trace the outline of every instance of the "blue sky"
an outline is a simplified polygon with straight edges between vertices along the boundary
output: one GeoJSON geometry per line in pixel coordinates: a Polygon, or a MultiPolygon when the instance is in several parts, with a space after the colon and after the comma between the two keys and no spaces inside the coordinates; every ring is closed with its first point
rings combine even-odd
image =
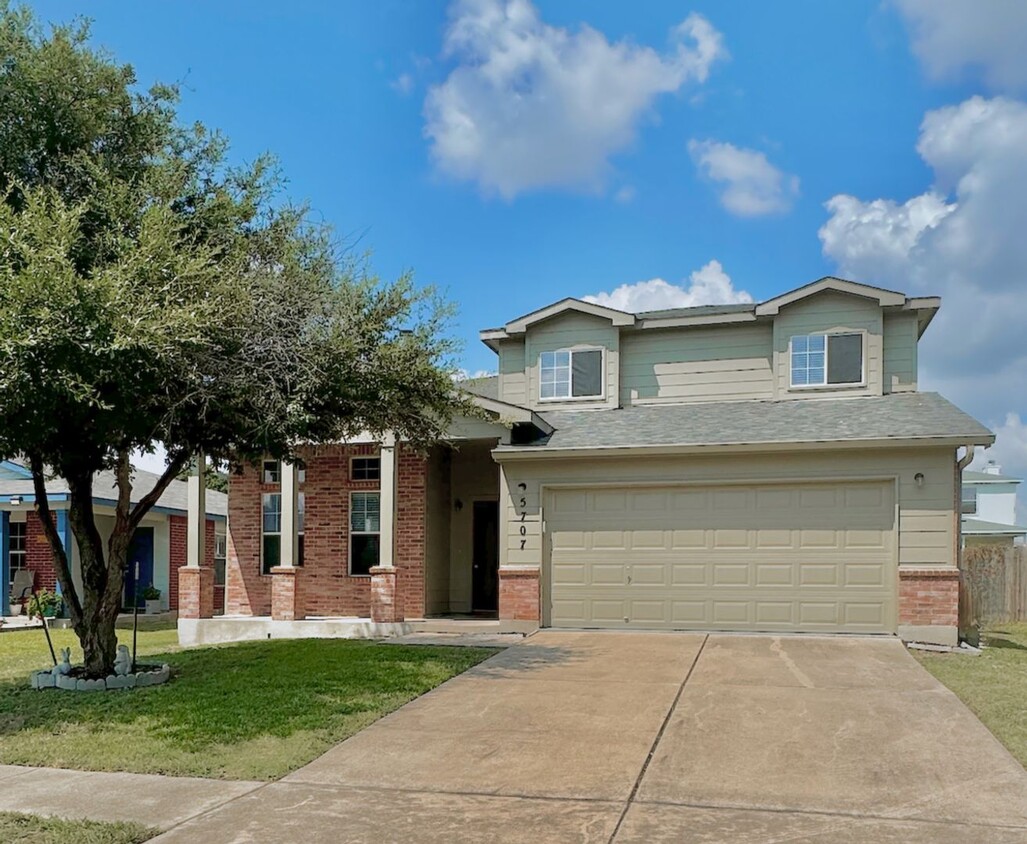
{"type": "MultiPolygon", "coordinates": [[[[469,372],[494,368],[493,354],[477,341],[477,331],[566,296],[612,294],[621,305],[702,303],[713,299],[765,298],[832,272],[947,301],[922,346],[923,386],[938,389],[1000,432],[998,455],[1009,469],[1027,473],[1027,357],[1020,327],[1027,318],[1023,230],[1027,220],[1027,127],[1026,4],[989,0],[971,4],[948,0],[632,3],[585,0],[379,0],[375,2],[105,2],[89,3],[95,41],[134,65],[141,81],[181,81],[182,115],[224,130],[239,161],[270,151],[280,159],[292,199],[304,200],[342,235],[374,251],[374,267],[387,278],[411,268],[419,282],[439,285],[460,307],[456,331],[466,344],[462,363],[469,372]]],[[[45,21],[68,18],[67,2],[31,3],[45,21]]]]}

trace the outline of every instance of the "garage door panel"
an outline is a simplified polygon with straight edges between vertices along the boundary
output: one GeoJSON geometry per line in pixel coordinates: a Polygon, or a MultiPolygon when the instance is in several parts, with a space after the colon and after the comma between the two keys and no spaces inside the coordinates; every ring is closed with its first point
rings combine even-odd
{"type": "Polygon", "coordinates": [[[586,627],[895,632],[896,581],[894,487],[887,482],[848,482],[839,484],[774,484],[678,489],[561,491],[551,494],[546,517],[550,548],[551,623],[557,626],[586,627]]]}

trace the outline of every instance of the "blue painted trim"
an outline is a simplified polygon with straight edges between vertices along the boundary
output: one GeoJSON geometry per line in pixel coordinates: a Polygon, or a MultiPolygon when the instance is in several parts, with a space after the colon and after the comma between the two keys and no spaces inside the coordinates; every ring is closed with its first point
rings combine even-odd
{"type": "MultiPolygon", "coordinates": [[[[36,496],[33,494],[6,494],[0,495],[0,503],[5,503],[10,504],[12,498],[20,498],[22,503],[33,504],[36,502],[36,496]]],[[[68,500],[68,495],[65,493],[51,493],[46,496],[49,502],[63,502],[68,500]]]]}
{"type": "MultiPolygon", "coordinates": [[[[156,505],[148,512],[167,515],[184,516],[188,516],[188,511],[183,509],[163,507],[156,505]]],[[[93,498],[94,505],[115,507],[117,503],[114,499],[93,498]]],[[[228,520],[226,515],[207,513],[207,520],[224,521],[228,520]]],[[[1,502],[3,497],[0,497],[1,502]]]]}
{"type": "Polygon", "coordinates": [[[32,474],[31,470],[12,461],[3,460],[5,461],[0,461],[0,465],[4,469],[25,479],[32,479],[32,474]]]}
{"type": "Polygon", "coordinates": [[[9,569],[9,535],[10,513],[0,511],[0,587],[2,591],[0,595],[0,615],[9,615],[10,574],[9,569]]]}
{"type": "MultiPolygon", "coordinates": [[[[56,528],[61,540],[61,543],[67,558],[70,573],[73,569],[73,555],[71,541],[71,534],[70,523],[67,510],[58,510],[55,512],[56,520],[56,528]]],[[[61,585],[58,578],[56,585],[56,594],[62,595],[61,585]]]]}

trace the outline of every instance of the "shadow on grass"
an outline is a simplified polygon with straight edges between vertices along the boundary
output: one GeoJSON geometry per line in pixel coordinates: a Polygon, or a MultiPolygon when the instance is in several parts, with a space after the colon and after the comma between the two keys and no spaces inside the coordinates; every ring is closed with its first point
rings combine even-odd
{"type": "Polygon", "coordinates": [[[481,661],[495,651],[457,647],[381,646],[374,642],[347,640],[279,640],[200,649],[144,657],[145,661],[166,661],[172,665],[173,680],[164,686],[106,693],[70,693],[54,690],[34,691],[24,682],[0,684],[0,744],[27,729],[56,736],[68,726],[116,734],[119,726],[145,724],[145,732],[187,753],[201,753],[212,744],[229,745],[264,737],[286,738],[296,732],[323,730],[352,716],[383,714],[481,661]]]}
{"type": "Polygon", "coordinates": [[[1012,634],[1006,634],[1001,631],[993,631],[983,635],[984,642],[988,647],[998,649],[1027,651],[1027,647],[1019,643],[1009,636],[1012,634]]]}

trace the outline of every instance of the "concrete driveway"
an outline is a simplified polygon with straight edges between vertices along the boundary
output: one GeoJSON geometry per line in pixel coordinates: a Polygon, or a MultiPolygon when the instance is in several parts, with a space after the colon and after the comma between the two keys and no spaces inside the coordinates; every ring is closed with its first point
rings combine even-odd
{"type": "Polygon", "coordinates": [[[258,789],[163,835],[161,842],[535,842],[904,842],[1027,842],[1027,774],[972,714],[894,640],[876,639],[545,631],[524,641],[379,721],[284,780],[258,789]]]}

